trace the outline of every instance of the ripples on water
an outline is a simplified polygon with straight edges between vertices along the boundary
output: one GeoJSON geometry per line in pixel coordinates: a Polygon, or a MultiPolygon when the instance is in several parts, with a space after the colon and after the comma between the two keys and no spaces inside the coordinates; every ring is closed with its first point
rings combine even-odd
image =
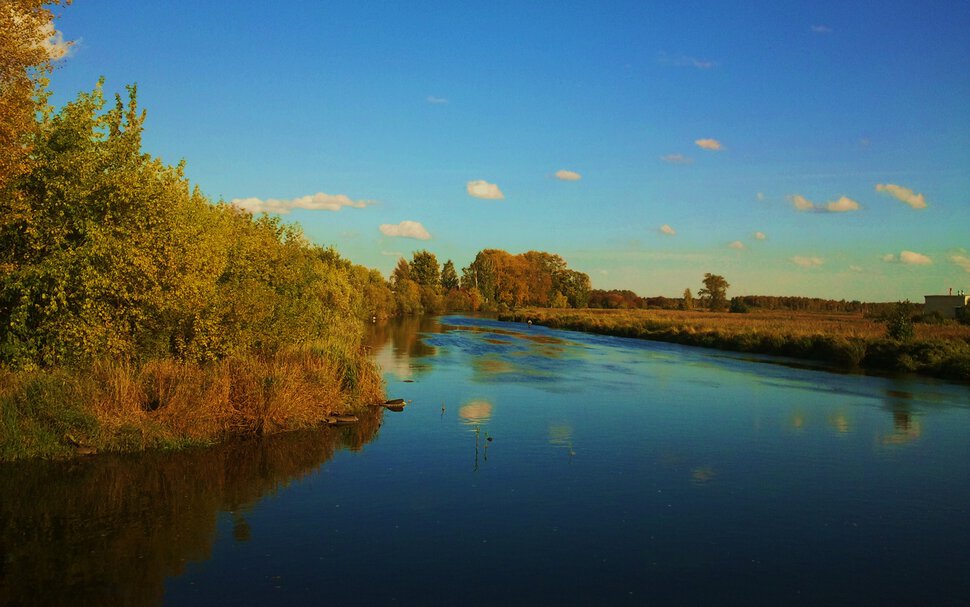
{"type": "Polygon", "coordinates": [[[368,421],[360,428],[319,432],[199,452],[0,468],[0,564],[0,604],[473,604],[966,605],[970,596],[970,415],[968,387],[931,381],[840,375],[748,360],[740,356],[673,345],[555,331],[476,318],[410,319],[373,328],[369,343],[388,380],[388,396],[411,399],[404,411],[368,421]]]}

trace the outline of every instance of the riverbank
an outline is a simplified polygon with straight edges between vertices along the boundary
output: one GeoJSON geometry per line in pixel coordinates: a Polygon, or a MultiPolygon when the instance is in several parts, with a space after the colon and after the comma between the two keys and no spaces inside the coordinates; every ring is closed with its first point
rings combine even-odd
{"type": "Polygon", "coordinates": [[[177,449],[190,446],[211,445],[238,436],[259,436],[322,425],[329,416],[357,413],[371,403],[384,400],[383,382],[377,366],[359,349],[320,346],[288,350],[267,357],[231,357],[204,365],[167,359],[149,362],[140,366],[104,360],[82,369],[59,368],[36,371],[0,370],[0,462],[38,458],[59,459],[94,453],[177,449]]]}
{"type": "Polygon", "coordinates": [[[914,340],[897,341],[886,338],[885,324],[858,315],[764,312],[733,314],[727,312],[647,310],[562,310],[529,308],[499,315],[499,320],[523,323],[527,319],[538,325],[607,335],[644,339],[733,351],[773,355],[821,362],[839,370],[884,373],[913,373],[970,383],[970,327],[955,324],[937,325],[917,325],[914,340]]]}

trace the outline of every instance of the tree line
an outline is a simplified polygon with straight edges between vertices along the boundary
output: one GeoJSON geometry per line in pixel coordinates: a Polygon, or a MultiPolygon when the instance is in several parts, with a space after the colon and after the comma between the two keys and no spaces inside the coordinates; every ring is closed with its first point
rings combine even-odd
{"type": "Polygon", "coordinates": [[[382,311],[384,316],[461,311],[502,311],[524,306],[583,308],[588,304],[591,289],[589,275],[568,268],[567,264],[559,255],[536,251],[514,254],[498,249],[485,249],[478,252],[472,262],[459,273],[450,259],[441,265],[434,254],[424,250],[414,252],[410,260],[400,258],[386,286],[392,296],[384,295],[382,300],[389,303],[382,311]]]}

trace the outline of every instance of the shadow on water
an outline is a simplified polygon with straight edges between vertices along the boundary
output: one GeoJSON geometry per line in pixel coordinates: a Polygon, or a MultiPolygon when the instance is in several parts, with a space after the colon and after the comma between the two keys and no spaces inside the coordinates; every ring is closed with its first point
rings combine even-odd
{"type": "Polygon", "coordinates": [[[260,498],[314,472],[340,449],[359,450],[376,435],[381,423],[381,412],[373,409],[352,426],[326,428],[174,453],[152,453],[133,456],[103,456],[67,462],[30,462],[0,465],[0,605],[161,605],[166,578],[180,574],[188,562],[209,560],[216,535],[217,514],[232,512],[234,539],[246,542],[253,533],[242,513],[260,498]]]}

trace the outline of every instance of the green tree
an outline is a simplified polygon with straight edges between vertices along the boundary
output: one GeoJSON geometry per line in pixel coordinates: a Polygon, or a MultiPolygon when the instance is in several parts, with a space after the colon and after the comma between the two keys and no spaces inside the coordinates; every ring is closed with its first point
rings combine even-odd
{"type": "Polygon", "coordinates": [[[271,355],[278,350],[324,340],[348,344],[360,333],[361,291],[354,286],[352,265],[332,250],[311,246],[297,227],[282,225],[278,218],[258,217],[224,204],[213,205],[187,183],[182,166],[170,167],[140,150],[145,113],[138,108],[136,87],[129,87],[127,104],[118,96],[107,110],[100,84],[93,92],[80,95],[58,112],[43,115],[31,138],[32,160],[29,171],[11,184],[18,196],[0,196],[0,362],[26,368],[90,362],[105,357],[135,362],[168,357],[203,362],[240,354],[271,355]]]}
{"type": "Polygon", "coordinates": [[[449,258],[445,263],[442,269],[441,276],[441,284],[446,293],[452,290],[459,288],[459,280],[453,263],[449,258]]]}
{"type": "Polygon", "coordinates": [[[730,286],[723,276],[706,273],[703,280],[704,288],[698,291],[698,294],[705,303],[708,308],[712,310],[721,310],[727,307],[727,290],[730,286]]]}
{"type": "Polygon", "coordinates": [[[492,259],[494,250],[483,250],[478,253],[470,266],[463,270],[463,288],[470,289],[477,289],[482,298],[481,305],[483,309],[493,309],[496,304],[496,288],[497,284],[496,265],[492,259]]]}
{"type": "Polygon", "coordinates": [[[898,341],[911,341],[915,335],[913,319],[914,311],[914,307],[908,300],[904,302],[897,302],[893,307],[886,320],[886,335],[891,339],[898,341]]]}
{"type": "Polygon", "coordinates": [[[748,305],[747,305],[742,297],[732,297],[730,301],[729,311],[733,313],[748,313],[749,311],[748,305]]]}
{"type": "Polygon", "coordinates": [[[413,252],[410,264],[410,278],[423,287],[439,288],[441,280],[440,268],[435,255],[425,250],[413,252]]]}
{"type": "Polygon", "coordinates": [[[397,313],[403,316],[423,314],[424,310],[422,303],[422,294],[421,287],[415,281],[408,279],[399,280],[395,285],[395,299],[397,307],[397,313]]]}
{"type": "Polygon", "coordinates": [[[570,307],[577,308],[585,308],[588,304],[591,287],[589,276],[584,273],[569,269],[561,271],[556,278],[555,284],[556,290],[566,297],[570,307]]]}

